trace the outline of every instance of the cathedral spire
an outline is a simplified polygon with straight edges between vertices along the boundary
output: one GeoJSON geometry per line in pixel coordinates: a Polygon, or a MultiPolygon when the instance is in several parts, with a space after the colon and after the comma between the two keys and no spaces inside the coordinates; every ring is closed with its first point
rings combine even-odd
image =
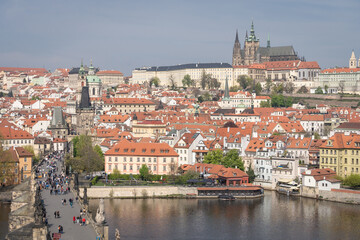
{"type": "Polygon", "coordinates": [[[247,42],[248,38],[248,31],[246,29],[246,34],[245,39],[247,42]]]}
{"type": "Polygon", "coordinates": [[[226,75],[225,87],[225,91],[223,101],[228,101],[230,100],[229,89],[228,82],[228,78],[226,75]]]}
{"type": "Polygon", "coordinates": [[[267,47],[268,48],[272,47],[270,45],[270,37],[268,33],[267,47]]]}
{"type": "Polygon", "coordinates": [[[235,43],[239,42],[238,35],[238,30],[236,30],[236,36],[235,43]]]}

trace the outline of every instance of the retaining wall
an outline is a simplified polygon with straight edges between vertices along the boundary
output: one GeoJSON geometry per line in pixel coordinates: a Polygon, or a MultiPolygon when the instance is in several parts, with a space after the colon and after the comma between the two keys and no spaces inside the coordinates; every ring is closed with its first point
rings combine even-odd
{"type": "MultiPolygon", "coordinates": [[[[198,193],[196,187],[191,187],[169,186],[133,186],[111,187],[102,187],[92,186],[91,188],[87,188],[87,194],[88,198],[121,198],[154,197],[158,197],[172,195],[185,195],[189,194],[193,195],[198,193]]],[[[83,197],[83,188],[79,188],[79,193],[80,197],[83,197]]]]}
{"type": "Polygon", "coordinates": [[[331,201],[345,203],[360,204],[360,191],[349,190],[345,189],[333,189],[330,191],[322,190],[318,190],[318,188],[302,186],[301,191],[301,196],[306,197],[331,201]]]}

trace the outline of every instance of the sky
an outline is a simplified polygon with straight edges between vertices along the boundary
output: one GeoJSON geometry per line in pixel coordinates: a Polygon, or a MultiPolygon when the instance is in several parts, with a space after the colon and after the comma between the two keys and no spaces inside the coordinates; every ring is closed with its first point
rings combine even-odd
{"type": "Polygon", "coordinates": [[[347,66],[352,50],[354,50],[357,58],[360,58],[360,13],[360,0],[254,0],[250,1],[240,0],[163,0],[101,0],[0,0],[0,67],[42,67],[49,69],[79,67],[82,58],[88,66],[92,58],[93,65],[107,70],[118,70],[129,76],[134,68],[148,66],[159,66],[189,63],[231,62],[236,30],[238,29],[240,42],[243,48],[245,32],[250,29],[252,20],[254,22],[256,35],[260,40],[260,46],[265,46],[269,34],[272,46],[281,46],[292,45],[299,56],[304,56],[307,61],[318,61],[321,68],[340,66],[347,66]]]}

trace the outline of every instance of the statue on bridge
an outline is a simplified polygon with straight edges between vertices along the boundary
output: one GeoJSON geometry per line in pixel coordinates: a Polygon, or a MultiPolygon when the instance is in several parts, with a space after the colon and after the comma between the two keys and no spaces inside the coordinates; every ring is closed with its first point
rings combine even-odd
{"type": "Polygon", "coordinates": [[[105,223],[105,219],[104,206],[104,199],[100,199],[99,206],[97,210],[97,213],[95,219],[97,223],[97,224],[101,224],[105,223]]]}

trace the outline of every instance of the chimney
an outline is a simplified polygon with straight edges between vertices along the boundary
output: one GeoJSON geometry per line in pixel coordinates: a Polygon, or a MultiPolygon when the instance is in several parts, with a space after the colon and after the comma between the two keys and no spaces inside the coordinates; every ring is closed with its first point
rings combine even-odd
{"type": "Polygon", "coordinates": [[[304,135],[301,135],[301,139],[305,138],[304,137],[304,135]]]}
{"type": "Polygon", "coordinates": [[[230,128],[230,127],[227,127],[227,131],[229,134],[230,128]]]}

